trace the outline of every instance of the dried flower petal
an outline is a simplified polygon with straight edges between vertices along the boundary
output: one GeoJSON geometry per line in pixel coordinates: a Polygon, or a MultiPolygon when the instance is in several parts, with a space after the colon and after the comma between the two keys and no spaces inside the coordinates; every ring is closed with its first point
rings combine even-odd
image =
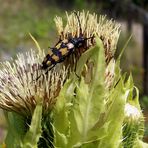
{"type": "Polygon", "coordinates": [[[107,66],[105,73],[105,84],[106,88],[110,88],[110,86],[112,86],[115,74],[115,61],[116,60],[112,59],[107,66]]]}

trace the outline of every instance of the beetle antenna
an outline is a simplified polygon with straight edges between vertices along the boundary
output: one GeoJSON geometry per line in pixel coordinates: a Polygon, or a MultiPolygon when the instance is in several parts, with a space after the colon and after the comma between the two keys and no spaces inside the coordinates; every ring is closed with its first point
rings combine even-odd
{"type": "Polygon", "coordinates": [[[82,29],[79,16],[78,15],[76,11],[74,11],[75,14],[77,18],[80,30],[80,35],[82,35],[82,29]]]}

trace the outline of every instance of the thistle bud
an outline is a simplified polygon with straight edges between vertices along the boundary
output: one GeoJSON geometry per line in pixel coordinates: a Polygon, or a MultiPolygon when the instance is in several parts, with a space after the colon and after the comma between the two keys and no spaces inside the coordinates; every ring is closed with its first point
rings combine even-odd
{"type": "Polygon", "coordinates": [[[123,144],[125,147],[129,147],[135,145],[136,141],[141,138],[141,135],[140,134],[143,129],[142,127],[143,121],[144,120],[142,114],[140,110],[134,106],[128,103],[125,106],[125,116],[123,128],[123,144]]]}

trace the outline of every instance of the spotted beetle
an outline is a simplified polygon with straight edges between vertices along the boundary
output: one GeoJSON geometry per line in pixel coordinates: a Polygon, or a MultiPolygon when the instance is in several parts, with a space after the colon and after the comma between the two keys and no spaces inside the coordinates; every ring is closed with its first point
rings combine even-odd
{"type": "MultiPolygon", "coordinates": [[[[83,47],[83,46],[86,42],[86,40],[94,38],[94,36],[88,38],[84,38],[83,36],[80,20],[78,15],[77,12],[74,11],[74,12],[76,16],[78,21],[79,27],[80,36],[78,37],[70,37],[67,39],[61,40],[61,37],[58,42],[55,46],[56,47],[50,48],[49,52],[44,59],[42,63],[41,69],[46,70],[47,70],[45,74],[47,74],[49,70],[51,70],[55,65],[64,61],[65,59],[66,58],[74,52],[76,48],[78,48],[83,47]]],[[[36,80],[40,78],[41,75],[36,79],[36,80]]]]}

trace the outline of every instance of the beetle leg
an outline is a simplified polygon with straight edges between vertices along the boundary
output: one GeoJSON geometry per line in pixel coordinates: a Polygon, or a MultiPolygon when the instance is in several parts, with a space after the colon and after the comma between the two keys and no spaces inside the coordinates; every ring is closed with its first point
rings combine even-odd
{"type": "Polygon", "coordinates": [[[61,36],[61,34],[57,43],[56,43],[54,47],[55,47],[62,41],[61,36]]]}
{"type": "Polygon", "coordinates": [[[45,73],[46,74],[48,74],[48,70],[49,71],[55,67],[57,63],[55,64],[48,69],[45,73]]]}

